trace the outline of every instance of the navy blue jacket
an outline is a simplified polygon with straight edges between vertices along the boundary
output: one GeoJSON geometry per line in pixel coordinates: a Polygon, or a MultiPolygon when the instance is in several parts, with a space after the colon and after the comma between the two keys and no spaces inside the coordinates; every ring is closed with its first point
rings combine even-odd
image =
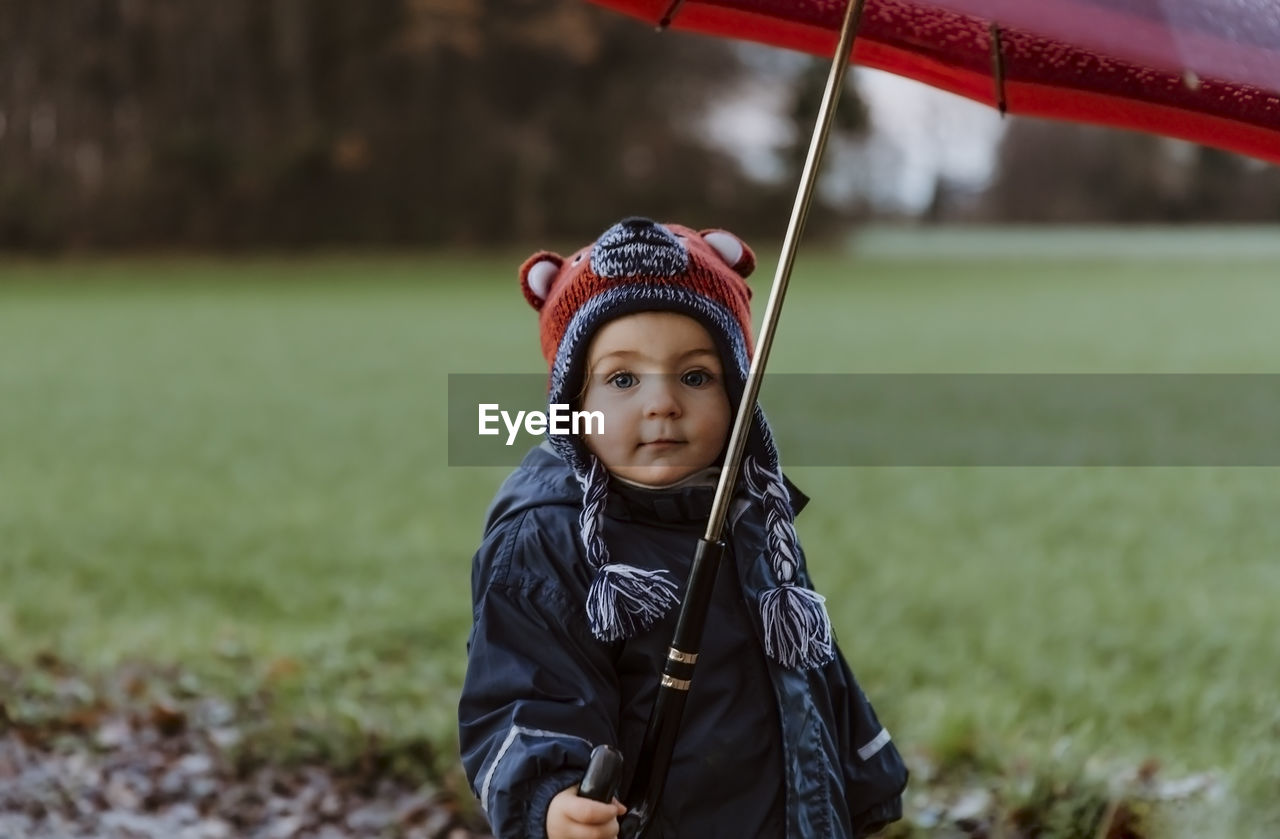
{"type": "MultiPolygon", "coordinates": [[[[645,635],[610,645],[592,637],[583,607],[592,577],[577,530],[583,492],[567,466],[546,445],[533,450],[502,486],[490,507],[483,541],[473,565],[474,626],[468,643],[468,667],[459,707],[460,748],[465,771],[497,837],[544,839],[547,805],[557,792],[580,781],[594,744],[616,745],[632,767],[639,749],[674,626],[676,609],[645,635]]],[[[721,566],[679,738],[653,833],[663,839],[734,837],[792,837],[840,839],[862,836],[899,817],[907,770],[842,657],[817,670],[791,671],[764,656],[757,597],[773,585],[759,505],[739,498],[732,509],[730,547],[721,566]]],[[[645,491],[614,482],[610,491],[604,535],[613,560],[649,569],[667,568],[682,584],[710,510],[714,486],[645,491]]],[[[796,513],[807,500],[791,487],[796,513]]]]}

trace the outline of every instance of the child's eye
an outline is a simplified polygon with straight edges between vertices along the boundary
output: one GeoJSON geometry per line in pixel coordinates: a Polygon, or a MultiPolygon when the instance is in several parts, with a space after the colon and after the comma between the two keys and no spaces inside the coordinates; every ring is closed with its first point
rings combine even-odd
{"type": "Polygon", "coordinates": [[[621,371],[610,376],[606,379],[607,383],[619,389],[627,389],[635,386],[636,382],[636,378],[631,372],[621,371]]]}
{"type": "Polygon", "coordinates": [[[702,387],[714,381],[714,375],[708,371],[704,370],[692,370],[683,374],[681,378],[681,382],[686,385],[692,387],[702,387]]]}

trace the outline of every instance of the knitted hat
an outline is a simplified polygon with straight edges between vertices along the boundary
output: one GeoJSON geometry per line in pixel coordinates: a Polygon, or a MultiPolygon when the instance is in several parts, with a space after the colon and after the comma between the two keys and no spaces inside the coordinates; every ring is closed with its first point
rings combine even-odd
{"type": "MultiPolygon", "coordinates": [[[[744,280],[756,266],[753,252],[739,238],[723,230],[696,231],[679,225],[660,225],[645,218],[628,218],[609,228],[597,241],[566,258],[545,251],[534,254],[519,269],[525,299],[539,312],[542,351],[550,367],[548,404],[569,404],[583,386],[590,340],[605,323],[627,314],[645,311],[669,311],[693,317],[713,337],[720,355],[730,404],[736,408],[745,386],[751,352],[750,290],[744,280]]],[[[756,405],[742,468],[747,488],[765,516],[769,556],[777,585],[760,597],[766,654],[789,668],[819,667],[835,657],[830,625],[822,596],[796,582],[799,554],[790,501],[783,479],[773,438],[761,408],[756,405]]],[[[606,642],[624,640],[648,629],[678,602],[678,587],[666,570],[652,571],[610,561],[602,530],[609,475],[604,465],[576,436],[548,434],[549,442],[572,469],[585,493],[579,524],[588,562],[596,573],[588,594],[587,613],[593,635],[606,642]]]]}

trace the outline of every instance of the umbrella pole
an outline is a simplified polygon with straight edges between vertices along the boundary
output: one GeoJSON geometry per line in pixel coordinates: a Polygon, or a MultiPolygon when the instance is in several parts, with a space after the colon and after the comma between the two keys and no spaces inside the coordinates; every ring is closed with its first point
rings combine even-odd
{"type": "Polygon", "coordinates": [[[746,441],[763,374],[771,349],[794,262],[810,206],[819,167],[843,88],[855,34],[865,0],[850,0],[815,125],[773,282],[755,347],[745,389],[739,404],[705,537],[709,541],[720,540],[744,453],[746,441]]]}
{"type": "Polygon", "coordinates": [[[705,536],[699,541],[682,601],[677,626],[626,800],[629,808],[621,823],[623,837],[643,837],[657,811],[690,685],[718,567],[725,550],[723,531],[738,478],[763,374],[771,348],[783,302],[816,183],[816,177],[843,88],[854,39],[865,0],[849,0],[787,230],[742,397],[739,403],[705,536]]]}

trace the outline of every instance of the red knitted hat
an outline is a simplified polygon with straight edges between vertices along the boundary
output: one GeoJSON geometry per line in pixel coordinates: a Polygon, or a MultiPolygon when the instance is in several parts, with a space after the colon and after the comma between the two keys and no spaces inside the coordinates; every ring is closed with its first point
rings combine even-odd
{"type": "Polygon", "coordinates": [[[629,218],[612,227],[598,240],[566,258],[545,250],[527,258],[520,270],[521,287],[528,302],[539,311],[541,350],[550,368],[555,362],[556,355],[574,315],[591,299],[611,287],[624,283],[683,288],[721,304],[734,316],[750,357],[752,342],[750,307],[751,290],[745,281],[755,267],[755,256],[749,247],[731,232],[714,229],[698,231],[677,224],[659,225],[645,218],[629,218]]]}

